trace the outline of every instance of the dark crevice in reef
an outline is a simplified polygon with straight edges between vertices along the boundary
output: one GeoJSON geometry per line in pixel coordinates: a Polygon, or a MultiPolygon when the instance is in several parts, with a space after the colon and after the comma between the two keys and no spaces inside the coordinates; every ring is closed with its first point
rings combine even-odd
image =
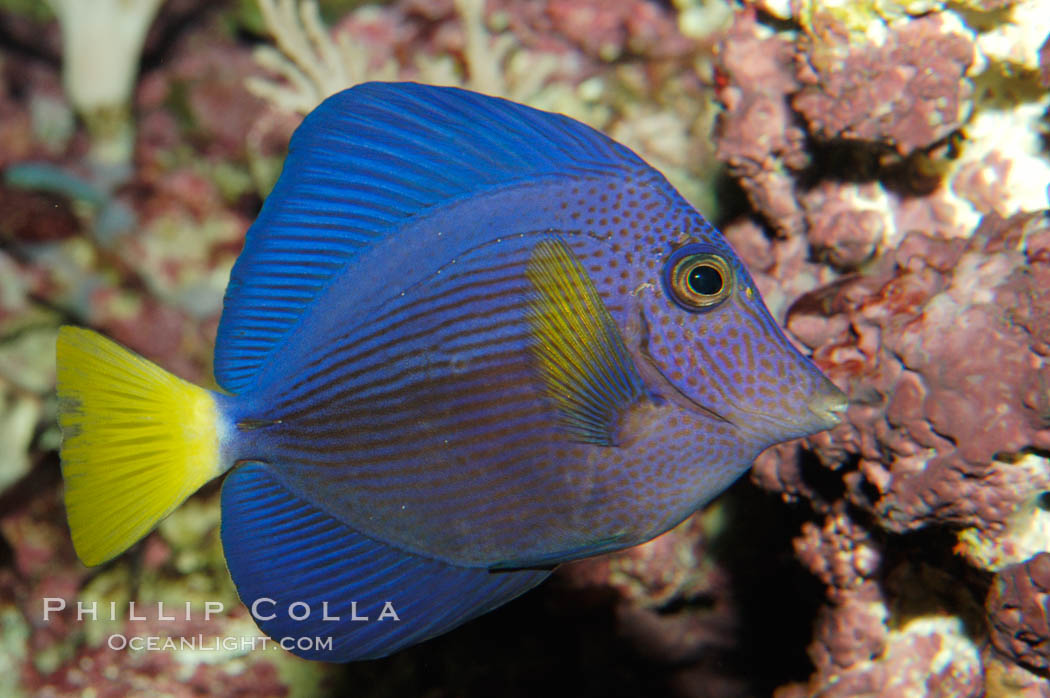
{"type": "Polygon", "coordinates": [[[740,625],[739,658],[741,668],[746,668],[755,695],[770,695],[775,687],[790,682],[805,681],[814,669],[805,651],[811,640],[813,619],[824,593],[820,582],[801,566],[794,554],[792,540],[809,514],[806,507],[784,506],[779,497],[758,488],[745,477],[722,496],[726,519],[725,532],[711,547],[711,555],[729,571],[731,592],[740,625]]]}
{"type": "Polygon", "coordinates": [[[952,551],[957,539],[955,531],[941,526],[928,527],[901,535],[886,534],[881,546],[884,556],[881,568],[882,576],[880,583],[891,600],[888,605],[890,613],[887,623],[891,628],[902,627],[915,618],[948,614],[960,618],[969,637],[979,639],[986,635],[983,604],[993,577],[992,573],[969,566],[963,558],[952,551]]]}

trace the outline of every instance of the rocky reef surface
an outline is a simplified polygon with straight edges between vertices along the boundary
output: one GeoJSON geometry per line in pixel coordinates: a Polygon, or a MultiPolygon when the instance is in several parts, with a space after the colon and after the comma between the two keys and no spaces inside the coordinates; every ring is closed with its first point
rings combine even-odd
{"type": "Polygon", "coordinates": [[[753,215],[725,227],[793,336],[852,400],[846,423],[814,438],[769,449],[754,464],[751,481],[811,513],[793,540],[796,557],[826,588],[807,651],[815,669],[807,681],[781,687],[776,695],[1047,695],[1046,561],[1050,438],[1050,316],[1050,228],[1045,67],[1049,22],[1045,3],[763,3],[737,14],[720,57],[722,113],[716,133],[718,153],[749,198],[753,215]]]}

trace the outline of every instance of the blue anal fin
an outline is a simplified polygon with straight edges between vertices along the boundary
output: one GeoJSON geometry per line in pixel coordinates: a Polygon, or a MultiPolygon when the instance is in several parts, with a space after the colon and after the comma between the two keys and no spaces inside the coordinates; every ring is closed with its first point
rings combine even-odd
{"type": "Polygon", "coordinates": [[[490,571],[482,568],[460,567],[405,552],[360,534],[287,490],[260,464],[250,463],[238,467],[227,477],[222,490],[222,540],[228,566],[242,600],[251,610],[260,629],[280,643],[288,650],[307,659],[342,662],[382,657],[446,632],[518,596],[548,577],[549,570],[490,571]]]}

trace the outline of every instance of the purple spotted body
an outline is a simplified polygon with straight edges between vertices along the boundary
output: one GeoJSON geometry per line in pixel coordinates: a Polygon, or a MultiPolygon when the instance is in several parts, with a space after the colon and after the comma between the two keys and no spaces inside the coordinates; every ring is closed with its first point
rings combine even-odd
{"type": "Polygon", "coordinates": [[[729,485],[771,443],[818,429],[827,418],[806,408],[814,393],[835,395],[829,382],[789,344],[769,316],[744,269],[722,236],[661,180],[619,173],[568,184],[558,181],[493,193],[486,207],[473,203],[469,225],[455,208],[413,221],[392,243],[415,237],[417,227],[442,233],[429,240],[426,263],[400,273],[403,283],[377,299],[369,277],[389,275],[380,260],[396,258],[380,244],[358,277],[332,285],[318,303],[335,309],[309,317],[295,339],[260,372],[259,391],[238,397],[238,421],[279,420],[278,425],[245,433],[237,458],[282,464],[273,474],[292,491],[310,497],[366,535],[456,564],[494,566],[550,564],[641,543],[672,527],[729,485]],[[622,411],[610,447],[577,443],[562,429],[535,373],[524,320],[530,289],[524,273],[533,245],[553,232],[567,242],[614,319],[650,396],[622,411]],[[687,313],[668,299],[660,277],[667,258],[678,246],[700,242],[712,246],[732,261],[736,290],[723,305],[703,313],[687,313]],[[292,366],[296,381],[268,380],[268,372],[284,377],[292,366]],[[355,311],[368,320],[354,324],[355,311]]]}

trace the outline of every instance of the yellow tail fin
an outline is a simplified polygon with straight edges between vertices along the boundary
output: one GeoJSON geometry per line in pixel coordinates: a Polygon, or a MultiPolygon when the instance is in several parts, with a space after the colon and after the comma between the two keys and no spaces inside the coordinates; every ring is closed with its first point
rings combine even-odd
{"type": "Polygon", "coordinates": [[[140,539],[202,485],[225,470],[220,463],[220,421],[214,396],[208,391],[188,383],[90,330],[66,326],[59,329],[57,344],[57,389],[59,401],[59,421],[63,434],[61,453],[67,513],[75,551],[86,565],[98,565],[119,554],[140,539]]]}

